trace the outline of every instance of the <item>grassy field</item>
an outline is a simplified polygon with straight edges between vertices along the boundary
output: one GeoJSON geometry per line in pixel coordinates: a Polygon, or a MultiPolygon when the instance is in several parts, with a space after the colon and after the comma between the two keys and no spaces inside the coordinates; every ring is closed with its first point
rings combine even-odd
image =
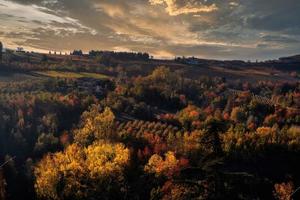
{"type": "Polygon", "coordinates": [[[38,79],[39,77],[32,76],[30,73],[21,73],[23,72],[18,73],[12,72],[6,72],[0,71],[0,82],[13,82],[17,81],[16,82],[32,79],[38,79]]]}
{"type": "Polygon", "coordinates": [[[103,74],[94,73],[80,72],[73,72],[55,71],[37,71],[36,74],[49,77],[58,78],[88,78],[103,79],[107,79],[110,77],[103,74]]]}

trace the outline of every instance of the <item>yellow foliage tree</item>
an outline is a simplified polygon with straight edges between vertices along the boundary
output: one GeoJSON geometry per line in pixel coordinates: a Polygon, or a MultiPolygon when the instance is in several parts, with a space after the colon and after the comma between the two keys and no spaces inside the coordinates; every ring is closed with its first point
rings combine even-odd
{"type": "Polygon", "coordinates": [[[299,149],[300,139],[300,126],[292,126],[287,130],[287,134],[286,135],[288,139],[288,142],[289,146],[295,149],[299,149]]]}
{"type": "Polygon", "coordinates": [[[197,107],[192,105],[188,105],[188,106],[178,113],[178,120],[188,131],[192,126],[194,121],[195,123],[201,116],[201,112],[200,108],[197,107]]]}
{"type": "Polygon", "coordinates": [[[170,177],[174,175],[175,173],[179,171],[181,166],[179,161],[176,157],[174,152],[173,152],[170,151],[165,154],[165,158],[164,158],[157,154],[153,154],[144,168],[144,170],[148,173],[153,173],[158,176],[164,175],[165,176],[170,177]]]}
{"type": "Polygon", "coordinates": [[[90,111],[84,113],[82,117],[82,124],[83,124],[81,128],[76,130],[75,133],[74,137],[74,141],[79,144],[87,145],[91,144],[94,140],[98,139],[114,139],[116,136],[114,125],[115,125],[115,116],[111,110],[110,108],[106,107],[103,112],[99,112],[100,109],[98,105],[94,105],[90,110],[90,111]]]}
{"type": "Polygon", "coordinates": [[[240,107],[236,107],[234,108],[233,108],[230,116],[231,120],[232,120],[237,123],[241,122],[245,118],[245,114],[243,109],[240,107]]]}
{"type": "Polygon", "coordinates": [[[151,75],[149,75],[149,78],[156,81],[165,81],[172,76],[172,74],[170,70],[170,69],[164,66],[159,66],[161,67],[158,67],[153,71],[151,75]]]}
{"type": "Polygon", "coordinates": [[[87,147],[82,147],[76,144],[72,144],[63,152],[57,153],[52,155],[48,155],[38,163],[35,169],[35,176],[36,178],[35,187],[38,197],[45,199],[52,199],[56,200],[67,199],[86,199],[101,198],[116,198],[116,195],[120,195],[122,192],[121,188],[123,183],[123,172],[125,168],[129,163],[130,155],[129,150],[122,144],[111,144],[100,141],[98,141],[87,147]]]}
{"type": "Polygon", "coordinates": [[[232,130],[228,130],[222,137],[222,141],[224,150],[228,152],[235,149],[250,150],[264,149],[265,147],[275,145],[280,145],[283,147],[285,146],[291,150],[298,151],[300,142],[300,128],[297,126],[292,126],[286,130],[279,130],[277,126],[271,127],[258,127],[255,132],[247,132],[243,134],[236,133],[232,130]]]}
{"type": "Polygon", "coordinates": [[[201,150],[205,150],[203,146],[202,146],[200,142],[204,135],[204,132],[200,130],[196,130],[190,133],[188,132],[184,133],[183,140],[184,153],[197,153],[201,150]]]}
{"type": "Polygon", "coordinates": [[[123,144],[118,144],[114,145],[108,144],[103,144],[100,142],[96,142],[96,143],[86,148],[85,151],[86,157],[85,164],[90,173],[91,178],[96,179],[100,177],[104,177],[108,175],[114,175],[115,178],[122,179],[122,175],[124,167],[128,164],[129,160],[129,156],[130,154],[129,150],[125,148],[123,144]]]}

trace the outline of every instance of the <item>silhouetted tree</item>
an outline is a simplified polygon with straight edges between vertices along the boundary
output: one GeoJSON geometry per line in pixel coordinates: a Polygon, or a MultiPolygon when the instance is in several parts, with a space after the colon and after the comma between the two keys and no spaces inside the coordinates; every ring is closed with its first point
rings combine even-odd
{"type": "Polygon", "coordinates": [[[3,45],[1,41],[0,43],[0,62],[2,62],[2,59],[3,55],[2,57],[3,45]]]}
{"type": "Polygon", "coordinates": [[[4,178],[2,169],[0,167],[0,200],[5,200],[6,198],[6,193],[5,189],[6,187],[6,183],[5,178],[4,178]]]}
{"type": "Polygon", "coordinates": [[[72,53],[72,55],[82,56],[83,54],[82,50],[74,50],[72,53]]]}
{"type": "Polygon", "coordinates": [[[42,59],[41,57],[41,62],[47,62],[48,60],[48,58],[46,54],[43,54],[42,59]]]}
{"type": "Polygon", "coordinates": [[[215,119],[213,118],[208,121],[205,126],[206,131],[204,137],[202,138],[202,142],[210,146],[214,154],[218,156],[219,155],[221,155],[223,151],[222,148],[220,136],[220,134],[226,131],[226,123],[220,120],[215,119]]]}

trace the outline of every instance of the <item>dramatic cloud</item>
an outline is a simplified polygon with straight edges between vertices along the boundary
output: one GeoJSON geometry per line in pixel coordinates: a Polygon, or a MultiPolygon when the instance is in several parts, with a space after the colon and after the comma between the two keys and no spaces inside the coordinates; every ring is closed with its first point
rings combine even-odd
{"type": "Polygon", "coordinates": [[[194,56],[223,59],[264,59],[275,58],[282,55],[295,54],[300,53],[300,11],[299,0],[253,0],[249,1],[235,0],[132,0],[128,1],[120,0],[0,0],[0,39],[6,46],[13,48],[20,46],[30,50],[43,50],[70,51],[74,49],[81,49],[85,51],[92,49],[138,51],[146,51],[156,56],[163,57],[184,56],[194,56]]]}
{"type": "Polygon", "coordinates": [[[177,2],[181,2],[183,1],[173,0],[149,0],[150,4],[153,5],[158,5],[165,4],[166,6],[166,11],[170,14],[168,15],[174,16],[183,14],[187,14],[205,12],[211,12],[217,10],[217,6],[214,4],[209,5],[209,6],[201,4],[202,3],[196,3],[191,1],[183,2],[183,5],[181,5],[177,2]]]}
{"type": "MultiPolygon", "coordinates": [[[[96,31],[89,28],[81,24],[78,20],[65,16],[60,16],[56,14],[56,12],[48,8],[36,5],[25,5],[3,0],[0,0],[0,22],[2,30],[1,31],[0,38],[4,38],[8,44],[14,44],[21,45],[28,40],[32,40],[35,39],[37,40],[44,39],[37,36],[43,32],[40,33],[35,32],[38,28],[43,27],[44,32],[49,31],[53,32],[53,35],[64,37],[80,33],[87,33],[96,34],[96,31]]],[[[51,2],[49,1],[42,1],[42,4],[48,4],[51,2]]]]}

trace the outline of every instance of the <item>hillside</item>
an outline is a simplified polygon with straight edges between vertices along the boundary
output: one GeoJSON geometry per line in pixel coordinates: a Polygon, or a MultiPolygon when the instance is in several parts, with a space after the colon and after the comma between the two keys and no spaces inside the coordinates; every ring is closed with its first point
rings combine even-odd
{"type": "Polygon", "coordinates": [[[99,73],[108,76],[115,76],[120,69],[124,70],[128,76],[142,75],[146,75],[158,66],[165,66],[174,71],[178,71],[188,77],[196,80],[200,76],[222,77],[230,81],[236,81],[236,80],[252,82],[265,80],[276,81],[295,81],[299,80],[300,64],[298,60],[299,56],[288,57],[277,60],[261,62],[227,61],[210,60],[194,58],[177,58],[173,60],[145,59],[125,58],[114,54],[107,56],[104,52],[102,56],[80,55],[63,55],[45,54],[18,52],[7,52],[4,56],[4,60],[0,75],[4,81],[6,76],[12,72],[17,74],[12,76],[22,77],[22,73],[27,73],[23,77],[26,78],[31,74],[33,78],[37,78],[37,75],[46,74],[42,71],[48,70],[49,71],[54,70],[69,72],[82,72],[99,73]],[[42,73],[35,73],[40,70],[42,73]]]}
{"type": "Polygon", "coordinates": [[[0,198],[9,200],[30,199],[66,200],[71,199],[172,199],[180,200],[193,199],[279,199],[292,195],[297,200],[299,193],[295,192],[300,184],[299,164],[300,144],[300,91],[299,70],[293,67],[297,62],[291,61],[294,57],[261,63],[207,60],[194,58],[170,60],[151,59],[144,54],[124,53],[105,53],[100,56],[78,55],[61,55],[15,52],[8,52],[4,57],[0,71],[0,164],[0,198]]]}

